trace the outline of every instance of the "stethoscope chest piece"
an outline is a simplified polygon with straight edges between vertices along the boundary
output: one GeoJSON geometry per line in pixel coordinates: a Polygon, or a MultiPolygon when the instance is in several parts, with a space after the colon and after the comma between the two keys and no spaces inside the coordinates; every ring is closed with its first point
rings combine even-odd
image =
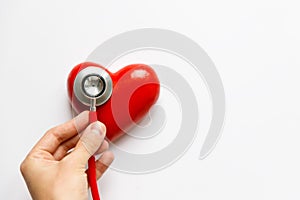
{"type": "Polygon", "coordinates": [[[94,106],[99,106],[105,103],[110,97],[112,93],[113,87],[113,83],[111,78],[108,72],[101,68],[90,66],[92,67],[87,67],[80,71],[77,75],[75,79],[73,87],[74,91],[74,94],[78,100],[82,103],[87,106],[90,106],[91,103],[91,99],[95,99],[96,105],[94,106]]]}

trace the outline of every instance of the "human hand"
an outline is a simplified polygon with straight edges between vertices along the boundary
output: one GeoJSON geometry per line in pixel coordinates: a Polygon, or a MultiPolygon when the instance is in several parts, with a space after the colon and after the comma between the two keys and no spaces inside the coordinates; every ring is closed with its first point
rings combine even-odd
{"type": "Polygon", "coordinates": [[[105,125],[99,122],[95,122],[89,125],[89,119],[88,112],[86,111],[66,123],[53,128],[46,132],[46,133],[33,148],[22,163],[20,167],[21,171],[33,200],[46,200],[44,199],[59,200],[61,199],[66,200],[70,199],[75,200],[83,200],[88,199],[88,186],[86,170],[86,165],[91,155],[103,153],[100,158],[96,162],[97,179],[99,179],[114,159],[113,153],[107,150],[109,145],[105,139],[106,129],[105,125]],[[79,138],[78,131],[81,135],[79,138]]]}

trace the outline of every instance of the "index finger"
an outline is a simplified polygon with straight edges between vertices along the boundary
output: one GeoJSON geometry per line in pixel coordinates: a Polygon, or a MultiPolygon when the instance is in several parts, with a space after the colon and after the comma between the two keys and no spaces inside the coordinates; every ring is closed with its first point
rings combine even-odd
{"type": "Polygon", "coordinates": [[[46,151],[52,154],[54,153],[61,143],[71,138],[86,128],[89,124],[89,118],[88,111],[84,111],[77,116],[71,120],[65,123],[52,128],[48,131],[45,134],[38,142],[34,147],[33,150],[41,150],[46,151]]]}

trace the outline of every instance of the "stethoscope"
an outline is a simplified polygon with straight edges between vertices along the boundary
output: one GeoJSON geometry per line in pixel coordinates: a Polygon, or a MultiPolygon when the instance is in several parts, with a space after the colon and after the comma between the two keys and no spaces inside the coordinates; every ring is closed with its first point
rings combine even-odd
{"type": "MultiPolygon", "coordinates": [[[[104,69],[97,67],[86,67],[79,72],[76,77],[74,82],[73,89],[74,94],[79,101],[83,104],[90,107],[89,118],[89,123],[93,123],[93,122],[97,121],[97,116],[96,107],[101,105],[108,101],[112,94],[113,86],[113,82],[110,76],[104,69]]],[[[95,157],[92,155],[88,162],[88,167],[87,174],[93,200],[100,200],[100,196],[98,190],[96,175],[96,170],[95,157]]]]}
{"type": "Polygon", "coordinates": [[[75,79],[73,88],[76,98],[82,103],[87,106],[90,106],[91,111],[95,111],[96,106],[99,106],[105,103],[110,97],[112,93],[113,84],[112,80],[110,76],[104,69],[97,67],[87,67],[83,69],[82,69],[77,75],[75,79]]]}

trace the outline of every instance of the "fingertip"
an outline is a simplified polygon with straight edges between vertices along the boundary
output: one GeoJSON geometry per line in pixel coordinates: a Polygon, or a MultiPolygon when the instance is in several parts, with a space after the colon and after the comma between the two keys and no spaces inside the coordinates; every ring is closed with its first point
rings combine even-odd
{"type": "Polygon", "coordinates": [[[75,118],[78,119],[88,119],[89,115],[89,111],[85,110],[87,111],[84,111],[78,114],[75,118]]]}
{"type": "Polygon", "coordinates": [[[101,132],[105,134],[103,135],[106,135],[106,128],[105,124],[99,121],[97,121],[97,122],[100,127],[101,132]]]}
{"type": "Polygon", "coordinates": [[[79,114],[72,120],[74,125],[77,130],[78,134],[79,133],[86,128],[89,124],[89,116],[88,111],[83,111],[83,112],[79,114]]]}
{"type": "Polygon", "coordinates": [[[109,143],[105,140],[104,140],[101,145],[100,147],[95,154],[100,154],[107,150],[108,150],[109,146],[109,143]]]}
{"type": "Polygon", "coordinates": [[[113,152],[111,151],[105,151],[102,155],[100,159],[99,160],[99,161],[108,167],[109,166],[110,166],[114,159],[115,158],[113,152]]]}
{"type": "Polygon", "coordinates": [[[78,153],[78,156],[80,156],[79,154],[82,154],[83,158],[83,162],[87,161],[90,156],[94,155],[101,146],[105,138],[105,131],[103,131],[105,126],[101,123],[97,121],[98,122],[91,123],[83,132],[78,143],[77,144],[73,153],[74,154],[78,153]]]}
{"type": "Polygon", "coordinates": [[[99,179],[105,172],[111,164],[113,162],[114,158],[114,154],[110,151],[105,151],[102,155],[99,160],[98,159],[96,163],[97,173],[97,179],[99,179]]]}

